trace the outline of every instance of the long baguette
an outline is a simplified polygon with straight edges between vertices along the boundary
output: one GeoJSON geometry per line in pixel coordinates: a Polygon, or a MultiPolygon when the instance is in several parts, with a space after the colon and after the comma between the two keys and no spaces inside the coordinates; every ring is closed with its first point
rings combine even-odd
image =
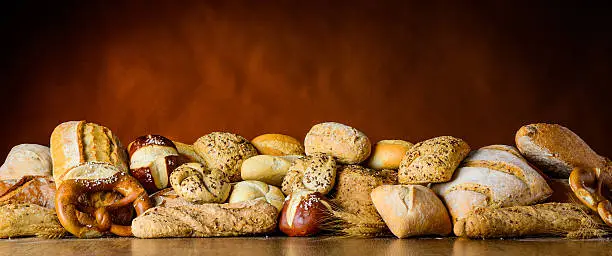
{"type": "Polygon", "coordinates": [[[580,238],[589,238],[602,236],[606,234],[606,231],[601,229],[601,222],[597,216],[591,214],[590,210],[582,205],[567,203],[548,203],[529,206],[518,206],[503,208],[479,208],[471,212],[463,219],[457,221],[455,229],[460,229],[462,236],[473,238],[490,238],[513,237],[545,235],[550,236],[564,236],[580,238]]]}
{"type": "Polygon", "coordinates": [[[134,236],[141,238],[186,237],[218,237],[261,234],[272,232],[277,227],[277,222],[278,210],[269,203],[257,200],[254,200],[231,204],[219,204],[185,205],[170,207],[154,207],[132,221],[132,229],[134,236]]]}

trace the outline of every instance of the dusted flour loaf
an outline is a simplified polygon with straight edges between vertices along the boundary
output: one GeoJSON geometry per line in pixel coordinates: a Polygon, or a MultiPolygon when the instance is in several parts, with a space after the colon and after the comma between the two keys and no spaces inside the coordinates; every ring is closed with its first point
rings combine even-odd
{"type": "Polygon", "coordinates": [[[568,203],[547,203],[530,206],[516,206],[504,208],[479,208],[470,213],[463,219],[455,224],[454,231],[462,236],[473,238],[500,238],[542,235],[551,236],[567,236],[571,238],[588,238],[605,236],[608,233],[598,228],[602,224],[598,217],[592,214],[587,207],[581,205],[568,203]]]}
{"type": "Polygon", "coordinates": [[[53,163],[53,176],[58,188],[65,179],[101,179],[110,177],[118,172],[128,172],[128,161],[127,152],[119,140],[108,128],[92,123],[88,123],[85,121],[70,121],[61,124],[55,128],[51,136],[51,155],[53,163]]]}
{"type": "Polygon", "coordinates": [[[557,124],[551,124],[539,123],[523,126],[517,131],[515,139],[517,147],[524,156],[544,172],[552,177],[561,178],[568,178],[573,168],[578,167],[603,167],[606,163],[606,159],[595,152],[577,135],[567,128],[557,124]]]}
{"type": "Polygon", "coordinates": [[[0,238],[6,238],[30,236],[36,236],[46,238],[58,238],[63,236],[65,232],[64,228],[61,225],[54,210],[33,204],[7,204],[3,205],[0,205],[0,238]]]}
{"type": "Polygon", "coordinates": [[[306,154],[311,155],[315,153],[324,153],[335,157],[338,162],[344,164],[357,164],[362,162],[368,158],[371,152],[371,143],[368,137],[362,132],[356,129],[346,125],[333,122],[328,122],[314,125],[305,137],[304,145],[306,154]]]}
{"type": "Polygon", "coordinates": [[[372,202],[393,234],[399,238],[423,235],[448,235],[451,231],[451,221],[446,208],[442,202],[433,191],[426,187],[419,185],[382,185],[373,190],[371,194],[372,202]]]}
{"type": "Polygon", "coordinates": [[[253,200],[232,204],[218,204],[186,205],[170,207],[157,207],[150,209],[142,215],[134,219],[132,223],[132,231],[135,236],[141,238],[186,237],[219,237],[253,235],[269,233],[275,230],[277,226],[278,210],[273,206],[266,202],[258,200],[253,200]]]}
{"type": "MultiPolygon", "coordinates": [[[[520,205],[528,205],[541,202],[551,195],[552,191],[542,176],[523,159],[517,150],[511,146],[499,145],[491,145],[472,152],[455,172],[454,178],[450,182],[432,185],[432,189],[443,198],[452,216],[454,221],[458,221],[472,210],[478,207],[502,207],[520,205]]],[[[455,235],[463,235],[457,229],[455,229],[455,235]]]]}
{"type": "Polygon", "coordinates": [[[258,154],[258,153],[254,146],[247,140],[243,137],[235,134],[224,132],[213,132],[198,139],[194,144],[194,148],[196,151],[206,162],[207,167],[215,170],[219,170],[225,173],[230,182],[237,182],[241,180],[240,167],[243,161],[258,154]]]}
{"type": "Polygon", "coordinates": [[[0,168],[0,180],[11,179],[18,179],[24,176],[52,176],[52,162],[49,147],[35,144],[21,144],[13,147],[10,151],[4,163],[0,168]]]}
{"type": "Polygon", "coordinates": [[[416,144],[408,150],[399,167],[398,177],[401,184],[421,184],[446,182],[450,180],[455,170],[462,160],[466,157],[470,150],[469,145],[461,139],[449,136],[443,136],[430,139],[416,144]]]}
{"type": "Polygon", "coordinates": [[[276,207],[280,211],[282,209],[285,197],[279,188],[265,183],[260,181],[242,181],[235,184],[229,199],[229,203],[235,203],[252,200],[261,200],[269,203],[276,207]]]}

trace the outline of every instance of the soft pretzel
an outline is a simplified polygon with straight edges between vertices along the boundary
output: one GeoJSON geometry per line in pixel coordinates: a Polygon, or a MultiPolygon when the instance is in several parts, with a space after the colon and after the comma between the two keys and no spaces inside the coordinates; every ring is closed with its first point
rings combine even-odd
{"type": "Polygon", "coordinates": [[[612,205],[610,201],[612,185],[612,169],[610,165],[605,168],[574,168],[570,175],[569,182],[572,190],[581,202],[599,214],[602,219],[608,226],[612,226],[612,205]]]}
{"type": "Polygon", "coordinates": [[[231,188],[224,173],[216,169],[211,170],[199,163],[188,163],[180,166],[173,171],[170,177],[170,183],[176,192],[178,194],[184,199],[190,202],[201,204],[202,203],[221,203],[225,201],[229,195],[231,188]]]}
{"type": "Polygon", "coordinates": [[[111,221],[113,217],[108,213],[127,205],[132,204],[138,216],[153,206],[146,192],[136,179],[129,175],[123,172],[119,172],[109,178],[88,180],[89,179],[75,179],[65,180],[59,188],[56,194],[55,204],[58,217],[63,227],[72,234],[80,238],[89,238],[101,236],[105,232],[109,232],[121,236],[132,236],[131,227],[115,224],[111,221]],[[113,191],[120,194],[124,197],[109,205],[97,208],[85,205],[79,203],[79,198],[85,194],[98,192],[101,191],[113,191]],[[92,215],[95,219],[95,223],[92,222],[83,224],[79,221],[78,212],[84,212],[92,215]]]}

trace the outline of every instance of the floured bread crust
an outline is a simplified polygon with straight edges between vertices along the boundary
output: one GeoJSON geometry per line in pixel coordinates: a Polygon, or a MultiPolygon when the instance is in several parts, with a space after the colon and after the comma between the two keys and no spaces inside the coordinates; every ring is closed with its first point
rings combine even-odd
{"type": "Polygon", "coordinates": [[[324,153],[335,157],[339,163],[346,164],[357,164],[362,162],[370,156],[371,150],[371,143],[368,137],[362,132],[352,127],[343,124],[332,122],[327,122],[314,125],[309,131],[305,137],[304,144],[306,154],[311,155],[315,153],[324,153]]]}
{"type": "Polygon", "coordinates": [[[21,144],[13,147],[10,151],[4,163],[0,168],[0,180],[13,179],[17,179],[26,176],[52,176],[52,162],[49,147],[35,144],[21,144]]]}

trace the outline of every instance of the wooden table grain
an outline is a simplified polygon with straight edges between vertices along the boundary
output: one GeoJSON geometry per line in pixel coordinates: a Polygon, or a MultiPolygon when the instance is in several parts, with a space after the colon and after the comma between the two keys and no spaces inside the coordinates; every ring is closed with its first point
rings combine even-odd
{"type": "Polygon", "coordinates": [[[123,255],[160,255],[164,256],[177,255],[185,256],[190,255],[245,255],[254,256],[263,255],[267,256],[274,255],[433,255],[451,255],[455,256],[472,255],[612,255],[612,239],[579,240],[557,239],[544,238],[511,240],[472,240],[453,238],[398,239],[388,238],[367,239],[328,237],[304,238],[272,237],[252,237],[250,238],[199,238],[153,239],[117,238],[47,240],[35,238],[8,239],[0,241],[0,255],[33,255],[37,256],[58,255],[102,255],[106,256],[123,255]]]}

